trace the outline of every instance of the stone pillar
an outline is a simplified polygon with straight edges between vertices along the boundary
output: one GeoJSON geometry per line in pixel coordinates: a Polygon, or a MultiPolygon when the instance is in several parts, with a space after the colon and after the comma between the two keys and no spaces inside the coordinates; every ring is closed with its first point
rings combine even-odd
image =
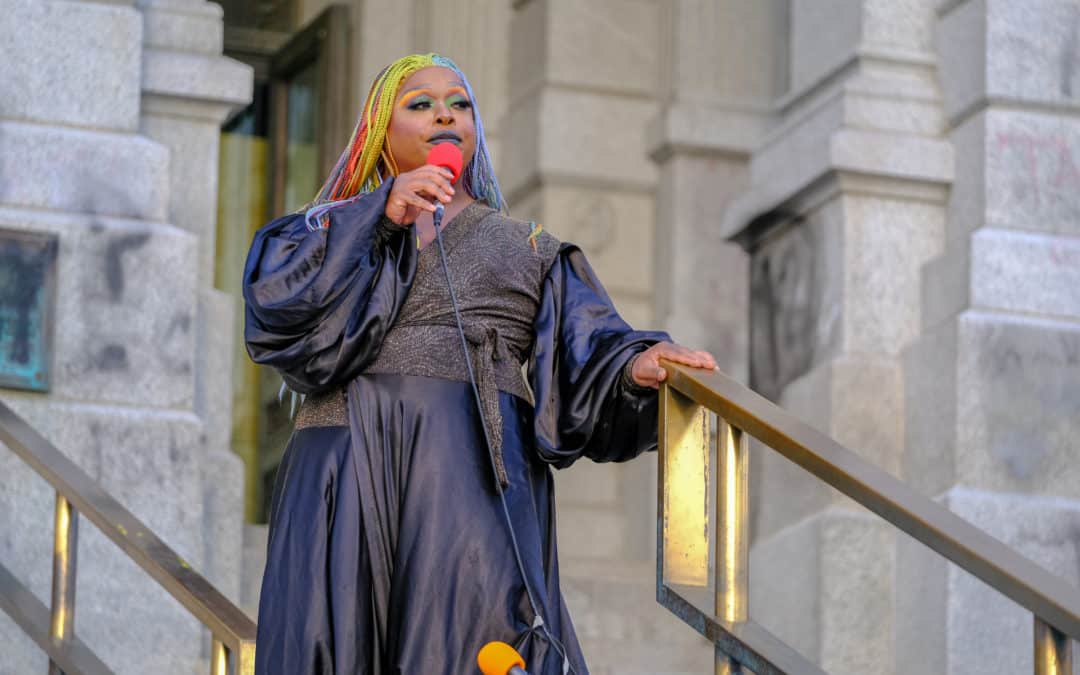
{"type": "Polygon", "coordinates": [[[668,26],[666,79],[670,88],[663,110],[647,130],[651,155],[659,169],[656,240],[656,311],[668,330],[686,344],[708,349],[716,355],[723,371],[743,380],[747,376],[749,275],[747,253],[720,233],[720,227],[727,205],[749,188],[749,160],[754,149],[761,143],[772,120],[773,102],[787,89],[787,0],[769,0],[761,2],[682,0],[666,4],[668,26]]]}
{"type": "Polygon", "coordinates": [[[222,56],[223,38],[222,9],[208,0],[137,0],[144,19],[142,88],[140,132],[169,148],[170,189],[167,221],[197,236],[199,243],[196,281],[198,296],[191,323],[195,341],[195,390],[194,411],[204,424],[203,503],[207,513],[204,535],[205,575],[235,602],[239,598],[243,513],[243,466],[231,448],[232,414],[233,325],[235,312],[240,311],[229,294],[214,288],[215,249],[217,232],[219,145],[221,125],[229,113],[250,102],[252,94],[252,68],[222,56]]]}
{"type": "MultiPolygon", "coordinates": [[[[950,137],[957,151],[957,179],[950,198],[946,248],[924,271],[922,337],[906,352],[907,446],[902,469],[911,482],[965,518],[1074,584],[1078,582],[1077,532],[1080,527],[1080,478],[1076,461],[1080,419],[1080,151],[1080,6],[1070,0],[1040,0],[1020,4],[989,0],[939,2],[938,43],[950,137]]],[[[900,636],[905,651],[926,661],[912,664],[912,670],[957,673],[1012,673],[1032,670],[1032,621],[1028,613],[974,579],[912,545],[901,547],[898,563],[911,594],[911,633],[900,636]],[[928,645],[920,639],[929,633],[938,636],[928,645]]]]}
{"type": "MultiPolygon", "coordinates": [[[[212,427],[203,414],[203,371],[217,366],[201,362],[200,350],[218,350],[203,340],[201,301],[210,282],[201,271],[202,241],[212,230],[213,210],[208,224],[178,206],[185,199],[202,199],[200,165],[182,158],[215,150],[217,134],[185,139],[196,146],[176,150],[152,137],[143,117],[146,90],[162,85],[162,63],[184,57],[187,43],[201,43],[214,17],[201,25],[175,2],[177,16],[158,20],[128,3],[14,0],[0,19],[0,38],[14,57],[5,62],[0,112],[0,227],[57,233],[60,241],[52,390],[46,395],[3,390],[0,396],[195,567],[202,570],[208,562],[205,519],[219,516],[207,502],[205,472],[212,427]],[[176,57],[144,52],[144,44],[171,45],[176,57]]],[[[116,673],[189,672],[205,667],[201,635],[195,621],[86,521],[80,529],[76,631],[116,673]]],[[[47,604],[49,593],[53,492],[5,448],[0,453],[0,558],[47,604]]],[[[0,617],[5,666],[12,672],[43,671],[43,659],[4,617],[0,617]]],[[[171,65],[172,81],[198,82],[205,74],[196,60],[171,65]]],[[[198,115],[198,104],[175,112],[179,120],[198,115]]],[[[237,101],[245,95],[241,85],[231,94],[237,101]]],[[[232,495],[241,485],[224,486],[232,495]]]]}
{"type": "MultiPolygon", "coordinates": [[[[776,122],[762,145],[755,149],[750,166],[750,190],[726,209],[721,233],[742,242],[750,252],[750,384],[881,468],[901,476],[904,441],[903,349],[919,336],[921,266],[941,250],[944,238],[945,199],[952,174],[952,149],[942,138],[944,123],[932,49],[934,11],[931,0],[792,0],[790,4],[790,89],[775,105],[776,122]]],[[[893,528],[825,487],[770,450],[758,447],[753,454],[751,494],[754,536],[751,615],[831,673],[889,672],[894,660],[895,569],[893,528]]]]}

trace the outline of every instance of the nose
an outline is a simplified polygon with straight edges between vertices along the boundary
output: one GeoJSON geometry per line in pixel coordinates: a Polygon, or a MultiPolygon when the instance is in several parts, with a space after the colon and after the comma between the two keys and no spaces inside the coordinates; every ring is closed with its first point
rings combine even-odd
{"type": "Polygon", "coordinates": [[[436,104],[435,115],[435,121],[437,124],[446,125],[454,123],[454,117],[452,109],[443,102],[439,102],[436,104]]]}

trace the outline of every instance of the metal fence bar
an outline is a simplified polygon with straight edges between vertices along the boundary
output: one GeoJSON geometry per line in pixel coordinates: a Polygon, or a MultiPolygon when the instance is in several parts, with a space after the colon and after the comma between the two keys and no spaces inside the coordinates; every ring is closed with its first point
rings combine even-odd
{"type": "MultiPolygon", "coordinates": [[[[0,440],[44,479],[69,503],[69,507],[85,516],[209,630],[213,636],[227,646],[237,662],[237,675],[253,673],[256,626],[253,621],[215,588],[138,519],[108,494],[76,465],[18,416],[4,403],[0,401],[0,440]]],[[[74,591],[74,576],[69,587],[74,591]]]]}
{"type": "MultiPolygon", "coordinates": [[[[63,642],[69,639],[74,633],[77,556],[78,512],[72,508],[71,504],[61,493],[57,492],[55,502],[53,567],[51,609],[50,635],[55,641],[63,642]]],[[[56,663],[50,660],[49,675],[63,675],[63,672],[56,663]]]]}
{"type": "MultiPolygon", "coordinates": [[[[1035,675],[1070,675],[1071,671],[1071,638],[1080,638],[1080,591],[942,506],[914,490],[734,380],[716,372],[693,369],[665,362],[669,377],[661,388],[657,600],[717,646],[717,672],[738,672],[739,666],[770,673],[822,671],[745,617],[746,579],[738,576],[745,567],[727,559],[740,560],[739,537],[746,537],[746,509],[738,503],[746,497],[744,470],[746,439],[753,437],[1033,613],[1035,617],[1035,675]],[[687,562],[687,552],[679,548],[684,542],[672,525],[676,476],[693,476],[695,469],[685,463],[694,459],[699,437],[687,432],[690,422],[706,407],[722,419],[718,447],[717,523],[720,531],[716,533],[716,611],[711,617],[669,587],[679,582],[671,567],[687,562]]],[[[691,562],[698,563],[695,536],[688,536],[691,562]]],[[[695,470],[708,476],[707,452],[695,470]]]]}
{"type": "Polygon", "coordinates": [[[226,646],[218,639],[214,638],[212,642],[210,665],[210,675],[228,675],[229,652],[226,646]]]}
{"type": "Polygon", "coordinates": [[[1039,618],[1034,616],[1034,675],[1072,675],[1071,641],[1068,637],[1039,618]]]}
{"type": "MultiPolygon", "coordinates": [[[[729,623],[745,622],[748,618],[749,525],[748,497],[749,456],[747,436],[721,418],[717,438],[718,468],[716,486],[716,519],[714,571],[715,577],[715,611],[718,617],[729,623]]],[[[717,675],[742,672],[739,664],[717,647],[715,651],[715,671],[717,675]]]]}
{"type": "Polygon", "coordinates": [[[1073,638],[1080,638],[1080,589],[1064,581],[978,528],[857,455],[739,383],[717,372],[701,371],[667,363],[668,384],[709,409],[857,502],[1073,638]]]}

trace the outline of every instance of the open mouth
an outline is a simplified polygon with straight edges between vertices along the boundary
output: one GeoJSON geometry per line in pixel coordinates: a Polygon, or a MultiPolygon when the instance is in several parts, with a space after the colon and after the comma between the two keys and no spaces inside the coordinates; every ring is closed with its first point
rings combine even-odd
{"type": "Polygon", "coordinates": [[[435,144],[447,142],[456,144],[460,144],[462,140],[460,136],[452,132],[442,132],[437,134],[436,134],[428,139],[428,143],[435,144]]]}

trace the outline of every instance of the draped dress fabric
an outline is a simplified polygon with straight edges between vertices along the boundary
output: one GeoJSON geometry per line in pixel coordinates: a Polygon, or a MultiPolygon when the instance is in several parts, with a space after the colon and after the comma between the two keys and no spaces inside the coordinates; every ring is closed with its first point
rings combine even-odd
{"type": "Polygon", "coordinates": [[[331,212],[329,228],[311,233],[300,214],[275,220],[256,233],[245,269],[246,339],[252,359],[277,368],[291,389],[306,395],[278,473],[271,505],[269,542],[259,610],[256,672],[265,675],[424,673],[476,673],[475,654],[489,640],[515,644],[533,674],[588,673],[559,588],[551,466],[566,467],[582,456],[598,461],[624,461],[656,446],[656,392],[635,387],[626,374],[630,358],[667,335],[633,330],[619,317],[580,250],[476,202],[466,208],[443,229],[447,258],[464,323],[467,348],[462,348],[436,243],[418,250],[414,230],[393,226],[383,215],[390,183],[331,212]],[[539,627],[514,552],[497,488],[502,485],[524,572],[546,631],[539,627]],[[464,359],[468,350],[481,396],[475,397],[464,359]],[[528,383],[521,373],[528,359],[528,383]]]}

